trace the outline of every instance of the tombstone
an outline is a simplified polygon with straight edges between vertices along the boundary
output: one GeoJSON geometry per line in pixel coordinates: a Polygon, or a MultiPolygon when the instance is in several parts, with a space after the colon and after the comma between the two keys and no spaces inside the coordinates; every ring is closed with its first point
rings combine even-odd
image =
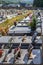
{"type": "Polygon", "coordinates": [[[38,33],[35,31],[32,37],[32,44],[34,44],[36,38],[38,33]]]}
{"type": "Polygon", "coordinates": [[[22,39],[22,42],[25,42],[23,41],[27,39],[25,39],[26,37],[25,33],[22,39]]]}
{"type": "Polygon", "coordinates": [[[4,43],[1,48],[3,50],[5,46],[4,43]]]}
{"type": "Polygon", "coordinates": [[[28,51],[28,60],[31,55],[33,49],[33,45],[31,44],[29,44],[28,51]]]}
{"type": "Polygon", "coordinates": [[[8,54],[9,53],[13,52],[12,51],[12,47],[13,43],[10,47],[8,54]]]}
{"type": "Polygon", "coordinates": [[[40,12],[38,12],[38,16],[40,16],[40,12]]]}
{"type": "MultiPolygon", "coordinates": [[[[21,52],[19,51],[16,58],[17,60],[19,56],[20,58],[21,56],[21,52]]],[[[14,53],[15,55],[16,53],[16,52],[21,48],[17,47],[19,48],[15,48],[14,53]]]]}

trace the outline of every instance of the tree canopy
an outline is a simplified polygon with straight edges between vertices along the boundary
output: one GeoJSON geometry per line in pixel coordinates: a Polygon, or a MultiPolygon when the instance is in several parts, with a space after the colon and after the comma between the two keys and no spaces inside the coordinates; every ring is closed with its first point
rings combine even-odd
{"type": "Polygon", "coordinates": [[[34,0],[33,5],[33,6],[38,7],[43,7],[43,0],[34,0]]]}

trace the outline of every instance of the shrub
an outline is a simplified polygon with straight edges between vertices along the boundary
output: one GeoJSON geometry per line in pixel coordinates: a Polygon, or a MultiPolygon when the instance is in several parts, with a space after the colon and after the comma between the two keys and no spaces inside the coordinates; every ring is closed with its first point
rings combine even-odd
{"type": "Polygon", "coordinates": [[[33,15],[32,20],[32,22],[30,22],[30,26],[32,31],[36,30],[36,23],[37,21],[35,17],[33,15]]]}

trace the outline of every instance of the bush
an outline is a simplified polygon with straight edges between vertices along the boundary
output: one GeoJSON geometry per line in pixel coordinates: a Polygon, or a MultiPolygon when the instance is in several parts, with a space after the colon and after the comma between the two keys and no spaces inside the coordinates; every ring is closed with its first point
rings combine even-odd
{"type": "Polygon", "coordinates": [[[32,22],[30,22],[30,26],[32,31],[36,30],[36,22],[37,22],[35,17],[33,15],[32,22]]]}

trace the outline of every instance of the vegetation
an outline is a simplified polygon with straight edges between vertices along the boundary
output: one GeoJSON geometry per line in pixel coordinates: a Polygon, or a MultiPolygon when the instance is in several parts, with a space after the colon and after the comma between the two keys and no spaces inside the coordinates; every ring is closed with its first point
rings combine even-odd
{"type": "Polygon", "coordinates": [[[12,26],[14,23],[15,20],[16,22],[20,21],[25,17],[26,17],[33,12],[30,10],[26,12],[25,14],[19,15],[10,19],[7,19],[5,22],[1,23],[0,24],[0,28],[3,27],[7,27],[8,25],[12,26]]]}
{"type": "Polygon", "coordinates": [[[8,25],[12,26],[14,23],[15,20],[17,22],[23,19],[25,17],[23,15],[19,15],[19,16],[14,17],[11,19],[7,19],[5,22],[1,23],[0,22],[0,27],[7,27],[8,25]]]}
{"type": "Polygon", "coordinates": [[[33,6],[38,7],[43,7],[43,0],[34,0],[33,5],[33,6]]]}
{"type": "Polygon", "coordinates": [[[10,27],[15,24],[14,23],[14,22],[18,22],[22,20],[23,18],[28,16],[28,15],[32,13],[32,11],[30,10],[24,14],[22,14],[12,18],[13,19],[7,19],[5,22],[1,23],[0,24],[0,31],[2,35],[7,35],[7,34],[9,27],[10,27]]]}
{"type": "Polygon", "coordinates": [[[17,22],[23,19],[25,17],[23,15],[19,15],[19,16],[14,17],[16,18],[13,17],[12,19],[8,19],[4,22],[0,24],[0,32],[3,34],[1,35],[6,35],[8,31],[9,27],[10,27],[14,24],[15,20],[17,22]]]}
{"type": "Polygon", "coordinates": [[[31,30],[34,31],[36,28],[36,23],[37,21],[35,15],[34,17],[33,15],[32,20],[30,23],[31,30]]]}

